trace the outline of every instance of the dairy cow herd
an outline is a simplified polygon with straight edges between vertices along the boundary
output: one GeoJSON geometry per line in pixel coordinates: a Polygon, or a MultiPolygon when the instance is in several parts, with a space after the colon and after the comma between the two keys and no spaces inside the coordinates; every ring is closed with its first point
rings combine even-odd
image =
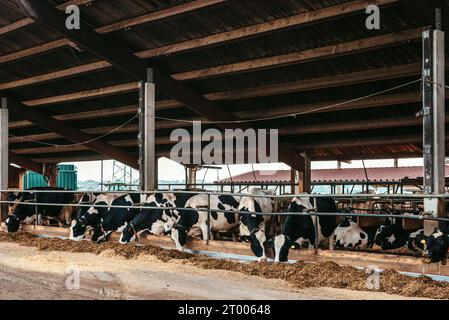
{"type": "Polygon", "coordinates": [[[10,205],[8,217],[6,223],[8,232],[17,232],[21,222],[31,223],[36,219],[46,218],[56,221],[61,226],[70,225],[70,239],[75,240],[89,239],[98,242],[106,240],[114,232],[120,232],[119,242],[123,244],[137,241],[140,235],[146,232],[158,236],[169,235],[174,242],[177,249],[182,251],[190,235],[201,234],[203,239],[213,239],[215,234],[225,232],[232,234],[234,238],[249,243],[252,253],[261,261],[267,260],[267,250],[271,250],[276,262],[288,261],[289,250],[303,247],[325,246],[331,249],[356,249],[379,248],[385,251],[403,248],[422,253],[431,262],[445,261],[449,246],[449,234],[445,228],[435,229],[432,235],[425,237],[423,229],[411,230],[403,230],[401,219],[386,219],[380,226],[361,228],[353,217],[341,215],[314,215],[300,214],[314,211],[324,213],[339,213],[334,199],[326,197],[294,197],[288,205],[287,212],[279,230],[273,234],[267,230],[268,222],[280,218],[270,213],[277,212],[273,192],[263,189],[255,189],[243,197],[228,195],[208,195],[203,193],[161,192],[144,196],[139,194],[85,193],[78,200],[73,192],[61,192],[55,188],[36,188],[19,193],[9,193],[8,200],[15,203],[10,205]],[[74,203],[78,205],[65,206],[74,203]]]}

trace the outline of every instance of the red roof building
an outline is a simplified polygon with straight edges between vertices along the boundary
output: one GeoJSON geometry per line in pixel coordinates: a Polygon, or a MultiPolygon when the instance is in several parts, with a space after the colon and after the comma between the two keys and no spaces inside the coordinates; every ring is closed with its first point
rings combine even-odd
{"type": "MultiPolygon", "coordinates": [[[[312,170],[311,174],[312,184],[346,184],[350,183],[357,184],[367,182],[367,176],[369,182],[390,183],[397,183],[409,180],[421,180],[423,176],[423,167],[387,167],[385,168],[367,168],[366,171],[362,168],[336,169],[318,169],[312,170]]],[[[289,170],[267,171],[261,170],[257,170],[242,174],[218,181],[217,184],[252,184],[256,183],[267,184],[283,184],[290,183],[291,171],[289,170]]],[[[449,166],[446,166],[446,177],[449,177],[449,166]]]]}

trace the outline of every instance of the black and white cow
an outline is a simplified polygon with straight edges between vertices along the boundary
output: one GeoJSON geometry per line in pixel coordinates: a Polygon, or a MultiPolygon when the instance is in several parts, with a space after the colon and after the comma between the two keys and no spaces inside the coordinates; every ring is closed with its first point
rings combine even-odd
{"type": "Polygon", "coordinates": [[[430,263],[434,263],[441,262],[446,265],[446,261],[449,248],[449,239],[448,228],[438,229],[440,228],[435,228],[434,232],[427,239],[423,239],[422,242],[425,246],[425,254],[427,257],[423,262],[430,263]]]}
{"type": "Polygon", "coordinates": [[[266,261],[266,254],[264,245],[267,239],[265,232],[266,223],[272,218],[270,215],[263,215],[259,213],[269,213],[273,212],[274,202],[272,197],[256,197],[259,195],[266,196],[270,196],[274,195],[273,191],[261,189],[253,189],[250,195],[241,198],[238,209],[240,224],[239,222],[240,236],[243,241],[250,241],[252,251],[259,261],[266,261]]]}
{"type": "Polygon", "coordinates": [[[369,241],[369,235],[355,222],[353,218],[349,217],[338,225],[334,232],[334,248],[355,249],[364,249],[368,247],[369,241]]]}
{"type": "Polygon", "coordinates": [[[407,246],[409,250],[416,252],[420,252],[420,253],[424,252],[425,248],[425,243],[428,239],[428,238],[424,233],[424,228],[419,230],[411,233],[407,242],[407,246]]]}
{"type": "Polygon", "coordinates": [[[48,187],[38,187],[40,188],[35,188],[22,192],[18,200],[20,203],[16,205],[12,212],[6,220],[6,223],[8,232],[16,232],[20,226],[20,221],[24,220],[28,217],[32,217],[37,213],[44,217],[59,219],[62,210],[66,204],[71,204],[74,200],[74,192],[53,192],[56,191],[65,191],[65,189],[48,187]],[[60,206],[46,205],[44,204],[61,204],[60,206]],[[44,192],[46,191],[54,191],[52,192],[44,192]]]}
{"type": "Polygon", "coordinates": [[[375,236],[374,243],[374,247],[380,247],[383,251],[388,250],[393,250],[402,248],[408,245],[411,234],[418,230],[404,230],[402,227],[402,219],[396,219],[395,223],[388,225],[383,225],[379,226],[375,236]]]}
{"type": "MultiPolygon", "coordinates": [[[[297,245],[302,246],[307,243],[310,247],[314,245],[316,240],[320,243],[326,240],[329,240],[329,245],[332,249],[332,235],[337,226],[337,216],[323,216],[289,215],[283,225],[281,234],[268,243],[272,246],[276,262],[281,262],[288,261],[288,257],[289,249],[297,245]],[[318,220],[318,239],[315,239],[315,228],[318,220]]],[[[335,202],[332,198],[320,198],[296,197],[292,199],[287,212],[298,213],[305,212],[316,209],[318,212],[327,213],[337,212],[337,208],[335,202]]]]}
{"type": "MultiPolygon", "coordinates": [[[[210,195],[210,197],[206,194],[199,194],[189,199],[185,205],[185,208],[194,210],[180,210],[180,217],[171,231],[171,238],[175,243],[178,250],[183,251],[187,238],[188,232],[193,228],[200,228],[204,239],[208,232],[208,228],[207,224],[208,218],[208,213],[207,209],[223,210],[236,212],[239,206],[239,199],[230,195],[210,195]]],[[[210,231],[224,232],[229,231],[235,228],[239,225],[239,218],[237,213],[225,212],[226,213],[212,212],[210,214],[210,231]]],[[[210,239],[211,234],[207,235],[210,239]]]]}
{"type": "Polygon", "coordinates": [[[176,192],[174,193],[168,192],[170,193],[157,193],[149,195],[141,206],[149,208],[141,209],[137,215],[130,221],[126,225],[122,232],[119,242],[123,244],[136,240],[141,232],[147,231],[155,235],[161,235],[169,232],[179,219],[179,211],[171,208],[183,208],[188,200],[196,194],[176,192]]]}
{"type": "Polygon", "coordinates": [[[92,237],[92,241],[100,242],[108,237],[112,232],[116,231],[120,232],[125,228],[126,224],[134,218],[137,213],[137,210],[132,208],[133,205],[140,202],[140,194],[135,194],[122,195],[116,194],[101,194],[96,196],[92,206],[88,208],[86,212],[72,223],[70,235],[70,239],[75,240],[80,240],[84,238],[88,226],[94,228],[94,233],[92,237]]]}

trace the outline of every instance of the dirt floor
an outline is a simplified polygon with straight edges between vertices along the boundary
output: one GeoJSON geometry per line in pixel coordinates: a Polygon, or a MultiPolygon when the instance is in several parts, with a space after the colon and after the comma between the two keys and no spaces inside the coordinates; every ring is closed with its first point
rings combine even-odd
{"type": "Polygon", "coordinates": [[[287,281],[267,279],[224,270],[208,270],[185,264],[182,260],[173,260],[169,262],[163,262],[151,255],[144,255],[132,260],[117,256],[109,249],[98,255],[87,253],[73,253],[61,251],[43,251],[36,248],[20,246],[16,244],[0,242],[0,299],[170,299],[404,299],[403,297],[374,292],[360,292],[343,289],[321,288],[295,289],[287,281]],[[80,289],[72,288],[75,271],[79,271],[80,289]]]}

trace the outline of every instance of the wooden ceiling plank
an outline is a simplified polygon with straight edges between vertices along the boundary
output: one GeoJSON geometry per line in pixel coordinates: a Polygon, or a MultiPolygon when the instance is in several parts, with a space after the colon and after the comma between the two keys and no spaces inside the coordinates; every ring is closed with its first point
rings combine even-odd
{"type": "Polygon", "coordinates": [[[108,156],[132,167],[137,169],[137,157],[129,154],[100,140],[94,140],[95,137],[85,133],[67,123],[62,122],[51,117],[40,111],[33,108],[30,108],[19,101],[12,98],[8,98],[8,108],[12,114],[16,117],[28,120],[47,130],[55,132],[75,143],[83,143],[83,145],[97,152],[108,156]]]}

